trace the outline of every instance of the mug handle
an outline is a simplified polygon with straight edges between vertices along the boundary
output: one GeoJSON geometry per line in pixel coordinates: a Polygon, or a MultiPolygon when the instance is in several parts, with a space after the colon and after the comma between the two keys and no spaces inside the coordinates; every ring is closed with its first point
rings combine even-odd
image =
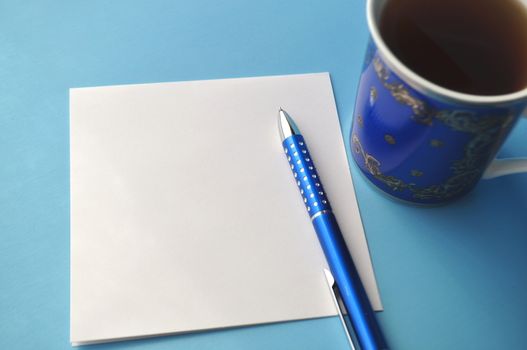
{"type": "MultiPolygon", "coordinates": [[[[484,173],[482,179],[490,179],[506,175],[519,173],[523,173],[527,172],[527,158],[513,158],[509,159],[496,159],[492,161],[484,173]]],[[[522,116],[523,118],[527,119],[527,109],[522,116]]]]}

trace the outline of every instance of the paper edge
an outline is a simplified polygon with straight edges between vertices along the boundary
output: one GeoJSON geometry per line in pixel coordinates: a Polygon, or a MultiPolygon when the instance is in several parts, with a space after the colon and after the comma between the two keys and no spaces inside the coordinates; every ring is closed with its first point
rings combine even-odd
{"type": "Polygon", "coordinates": [[[367,256],[370,262],[368,270],[369,269],[373,277],[374,285],[374,290],[375,294],[373,298],[367,293],[366,293],[374,311],[379,312],[385,311],[384,309],[380,292],[377,281],[377,277],[375,271],[375,269],[371,255],[370,246],[363,221],[359,202],[357,198],[354,184],[352,175],[351,168],[350,158],[347,151],[343,131],[341,126],[339,113],[330,73],[327,72],[328,81],[332,92],[333,98],[333,102],[335,109],[337,113],[338,121],[338,125],[340,132],[341,137],[340,142],[346,156],[347,169],[349,180],[353,189],[358,211],[359,211],[360,223],[362,227],[363,235],[365,240],[367,251],[367,256]]]}
{"type": "Polygon", "coordinates": [[[105,85],[89,86],[69,87],[70,98],[72,93],[73,92],[79,90],[102,89],[108,88],[109,89],[114,88],[118,88],[135,87],[147,85],[170,85],[186,83],[194,83],[224,81],[234,80],[257,79],[264,79],[268,78],[271,79],[289,77],[299,76],[320,75],[329,77],[330,73],[327,71],[323,71],[319,72],[299,73],[267,75],[241,76],[239,77],[221,78],[199,79],[180,80],[176,81],[156,82],[133,83],[117,84],[105,85]]]}
{"type": "Polygon", "coordinates": [[[239,324],[220,327],[204,328],[186,331],[165,332],[145,334],[138,336],[127,336],[111,338],[102,338],[88,341],[76,340],[70,340],[70,344],[74,347],[99,344],[104,344],[125,341],[129,341],[147,339],[158,337],[164,337],[190,334],[207,333],[213,331],[219,331],[241,329],[251,327],[263,326],[278,325],[285,323],[289,323],[306,321],[323,319],[337,317],[337,311],[327,315],[304,318],[297,318],[286,320],[278,320],[259,323],[239,324]]]}

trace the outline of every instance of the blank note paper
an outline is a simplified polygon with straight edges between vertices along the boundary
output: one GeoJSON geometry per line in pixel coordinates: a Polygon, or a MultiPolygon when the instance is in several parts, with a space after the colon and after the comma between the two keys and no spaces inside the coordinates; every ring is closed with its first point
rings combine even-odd
{"type": "Polygon", "coordinates": [[[303,132],[372,303],[377,310],[381,307],[347,162],[329,76],[323,73],[301,75],[70,89],[71,185],[71,342],[75,345],[174,333],[336,315],[323,272],[326,262],[282,150],[277,125],[277,111],[281,105],[294,117],[303,132]]]}

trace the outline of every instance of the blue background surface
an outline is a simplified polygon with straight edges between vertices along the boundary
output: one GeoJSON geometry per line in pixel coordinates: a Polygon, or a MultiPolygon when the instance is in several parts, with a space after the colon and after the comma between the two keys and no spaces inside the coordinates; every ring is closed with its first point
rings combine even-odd
{"type": "MultiPolygon", "coordinates": [[[[187,1],[101,1],[0,1],[0,349],[69,349],[69,221],[68,88],[72,87],[330,71],[341,121],[347,143],[357,85],[367,38],[363,1],[352,0],[286,1],[199,0],[187,1]]],[[[431,209],[422,209],[392,202],[373,190],[352,166],[353,175],[385,310],[378,316],[392,349],[416,350],[455,349],[527,349],[527,272],[527,175],[518,175],[483,182],[468,196],[448,206],[431,209]]],[[[111,344],[91,347],[100,349],[347,349],[338,319],[328,318],[111,344]]],[[[501,152],[508,156],[527,155],[527,122],[522,121],[501,152]]]]}

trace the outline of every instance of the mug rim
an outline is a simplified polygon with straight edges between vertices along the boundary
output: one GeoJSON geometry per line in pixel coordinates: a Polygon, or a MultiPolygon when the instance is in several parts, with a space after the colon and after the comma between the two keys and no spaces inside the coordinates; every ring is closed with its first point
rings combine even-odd
{"type": "Polygon", "coordinates": [[[380,0],[367,0],[367,21],[370,34],[381,56],[390,69],[411,86],[418,91],[427,95],[432,95],[442,100],[449,101],[454,101],[463,103],[483,105],[496,104],[502,104],[514,102],[527,98],[527,86],[521,90],[511,93],[499,95],[475,95],[454,91],[436,84],[420,76],[400,61],[385,43],[380,33],[375,16],[375,4],[380,0]]]}

